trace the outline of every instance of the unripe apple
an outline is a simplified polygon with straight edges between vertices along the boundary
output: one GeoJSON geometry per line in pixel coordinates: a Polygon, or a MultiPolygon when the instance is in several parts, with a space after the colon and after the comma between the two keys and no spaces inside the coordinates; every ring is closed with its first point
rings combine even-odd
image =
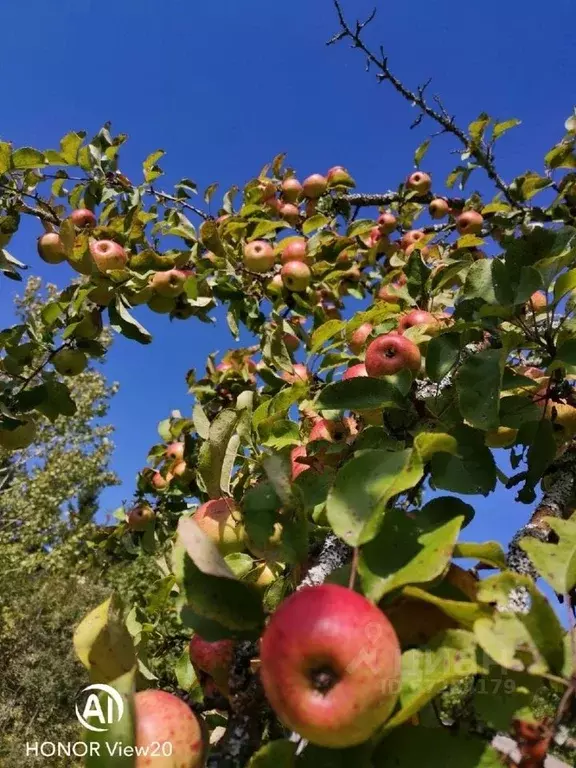
{"type": "Polygon", "coordinates": [[[70,218],[73,224],[80,229],[91,229],[95,227],[97,223],[96,215],[91,210],[84,208],[75,210],[70,214],[70,218]]]}
{"type": "Polygon", "coordinates": [[[430,216],[434,219],[441,219],[445,217],[449,214],[450,210],[450,206],[447,200],[443,198],[435,198],[430,202],[429,207],[429,212],[430,216]]]}
{"type": "Polygon", "coordinates": [[[411,245],[416,243],[420,241],[425,237],[425,233],[421,230],[410,230],[403,235],[400,241],[400,245],[402,249],[404,249],[411,245]]]}
{"type": "Polygon", "coordinates": [[[282,266],[281,275],[284,286],[289,290],[293,292],[301,292],[307,289],[310,282],[311,276],[310,268],[304,263],[300,261],[289,261],[282,266]]]}
{"type": "Polygon", "coordinates": [[[176,441],[167,445],[165,453],[166,459],[170,461],[181,461],[184,457],[184,443],[180,441],[176,441]]]}
{"type": "Polygon", "coordinates": [[[296,238],[288,243],[281,254],[281,261],[283,264],[291,261],[297,261],[306,262],[308,258],[307,251],[307,241],[303,238],[296,238]]]}
{"type": "Polygon", "coordinates": [[[330,186],[336,186],[354,187],[354,181],[347,169],[342,166],[334,166],[327,172],[327,181],[330,186]]]}
{"type": "Polygon", "coordinates": [[[246,580],[252,583],[257,587],[261,589],[265,589],[276,580],[282,571],[282,567],[275,563],[264,563],[256,567],[248,576],[246,580]]]}
{"type": "Polygon", "coordinates": [[[163,297],[173,298],[183,293],[187,276],[184,271],[177,269],[172,269],[155,273],[151,281],[151,287],[155,290],[157,294],[163,297]]]}
{"type": "Polygon", "coordinates": [[[176,303],[174,297],[163,296],[155,293],[147,302],[147,306],[153,311],[160,314],[167,314],[171,312],[175,309],[176,303]]]}
{"type": "Polygon", "coordinates": [[[282,196],[285,201],[289,203],[295,203],[300,197],[302,193],[302,185],[296,178],[288,178],[283,181],[281,186],[282,196]]]}
{"type": "Polygon", "coordinates": [[[21,419],[23,423],[15,427],[14,429],[0,428],[0,447],[10,451],[23,449],[28,447],[33,441],[36,435],[36,424],[32,418],[23,416],[21,419]]]}
{"type": "Polygon", "coordinates": [[[386,720],[395,706],[400,686],[400,646],[394,631],[385,615],[372,603],[358,593],[335,584],[324,584],[302,589],[286,599],[273,614],[264,632],[261,642],[261,676],[267,699],[282,722],[301,736],[319,746],[344,748],[365,742],[386,720]]]}
{"type": "Polygon", "coordinates": [[[78,349],[64,348],[57,351],[52,360],[53,366],[58,373],[64,376],[74,376],[83,372],[87,368],[88,360],[84,352],[78,349]]]}
{"type": "Polygon", "coordinates": [[[359,326],[352,334],[349,343],[350,350],[356,355],[360,354],[363,350],[367,340],[373,329],[373,325],[367,322],[359,326]]]}
{"type": "Polygon", "coordinates": [[[317,199],[326,193],[328,185],[327,179],[323,176],[319,174],[312,174],[303,181],[303,193],[306,198],[311,199],[317,199]]]}
{"type": "Polygon", "coordinates": [[[419,348],[410,340],[403,336],[391,334],[387,334],[379,337],[370,343],[366,351],[365,364],[369,376],[378,377],[395,374],[403,370],[407,369],[415,372],[419,370],[421,363],[421,354],[419,348]]]}
{"type": "Polygon", "coordinates": [[[410,191],[414,191],[420,195],[425,195],[431,190],[431,177],[426,173],[420,171],[416,171],[409,176],[406,182],[406,186],[410,191]]]}
{"type": "Polygon", "coordinates": [[[285,372],[282,375],[282,379],[287,382],[291,384],[300,383],[306,383],[309,379],[309,373],[305,365],[298,363],[293,365],[293,373],[285,372]]]}
{"type": "Polygon", "coordinates": [[[533,293],[529,300],[529,306],[532,311],[537,314],[541,312],[546,308],[547,304],[547,298],[545,293],[541,291],[536,291],[538,292],[533,293]]]}
{"type": "Polygon", "coordinates": [[[503,426],[498,427],[498,428],[487,431],[485,435],[485,446],[492,448],[503,448],[511,446],[515,441],[519,429],[503,426]]]}
{"type": "Polygon", "coordinates": [[[101,333],[103,328],[102,315],[97,309],[93,309],[93,310],[86,312],[75,328],[73,333],[75,338],[90,340],[96,339],[101,333]]]}
{"type": "Polygon", "coordinates": [[[239,515],[239,507],[232,498],[221,498],[208,501],[200,506],[194,514],[194,519],[203,532],[212,540],[223,556],[244,550],[245,544],[245,534],[243,526],[233,515],[239,515]]]}
{"type": "Polygon", "coordinates": [[[135,531],[144,531],[152,521],[156,519],[156,514],[150,505],[146,504],[139,504],[133,507],[132,507],[127,516],[127,524],[129,529],[135,531]]]}
{"type": "Polygon", "coordinates": [[[190,641],[189,648],[190,659],[193,666],[211,677],[219,690],[227,697],[229,691],[228,679],[233,660],[235,643],[231,640],[225,639],[211,642],[204,640],[200,635],[195,634],[190,641]]]}
{"type": "Polygon", "coordinates": [[[300,458],[305,458],[307,455],[306,447],[301,445],[293,447],[290,454],[291,472],[291,479],[294,481],[303,472],[310,469],[309,465],[302,463],[297,460],[300,458]]]}
{"type": "Polygon", "coordinates": [[[419,325],[424,325],[437,326],[438,322],[436,317],[425,310],[415,309],[404,315],[400,319],[398,323],[398,330],[402,333],[410,328],[419,325]]]}
{"type": "Polygon", "coordinates": [[[262,240],[256,240],[245,244],[243,254],[243,262],[245,267],[251,271],[259,273],[263,273],[269,271],[275,263],[275,256],[273,247],[269,242],[262,240]]]}
{"type": "Polygon", "coordinates": [[[49,264],[57,264],[66,260],[66,255],[63,244],[58,234],[54,232],[50,232],[44,234],[38,238],[37,245],[38,253],[42,260],[49,264]]]}
{"type": "Polygon", "coordinates": [[[361,363],[349,367],[342,376],[342,380],[347,380],[359,377],[367,377],[368,375],[365,364],[361,363]]]}
{"type": "Polygon", "coordinates": [[[125,250],[122,246],[115,242],[110,240],[102,240],[98,241],[92,241],[89,246],[90,253],[98,270],[104,273],[115,270],[123,269],[127,265],[128,258],[125,250]]]}
{"type": "Polygon", "coordinates": [[[477,234],[481,232],[484,219],[481,214],[473,210],[469,210],[460,214],[456,219],[456,228],[459,234],[464,235],[473,234],[477,234]]]}
{"type": "Polygon", "coordinates": [[[204,749],[201,726],[189,706],[176,696],[167,692],[149,689],[136,693],[134,697],[135,732],[135,749],[137,756],[134,763],[134,768],[146,768],[152,765],[156,768],[200,768],[204,763],[204,749]],[[170,756],[161,751],[158,755],[154,751],[157,744],[171,744],[170,756]]]}
{"type": "Polygon", "coordinates": [[[397,220],[395,216],[390,212],[383,212],[378,218],[377,222],[380,230],[382,234],[387,235],[392,233],[396,228],[397,224],[397,220]]]}
{"type": "Polygon", "coordinates": [[[256,558],[264,560],[268,562],[277,562],[282,559],[283,551],[282,546],[283,526],[278,522],[274,524],[272,534],[268,537],[263,545],[257,545],[252,541],[248,540],[247,545],[248,549],[256,558]]]}

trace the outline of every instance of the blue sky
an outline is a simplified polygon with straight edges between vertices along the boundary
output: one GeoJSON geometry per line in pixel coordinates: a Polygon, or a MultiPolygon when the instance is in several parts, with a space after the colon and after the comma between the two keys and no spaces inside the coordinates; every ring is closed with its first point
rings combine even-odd
{"type": "MultiPolygon", "coordinates": [[[[0,53],[3,92],[0,136],[17,144],[51,148],[69,129],[95,131],[107,120],[131,138],[123,154],[126,174],[138,176],[142,158],[158,147],[168,151],[163,164],[171,181],[187,176],[202,187],[219,180],[222,190],[253,177],[276,153],[284,150],[301,177],[341,163],[351,169],[361,191],[380,192],[396,185],[411,171],[414,148],[427,136],[426,126],[408,131],[416,113],[386,85],[379,85],[363,71],[362,57],[344,44],[326,49],[324,43],[338,29],[331,0],[293,0],[279,3],[268,0],[138,0],[56,0],[24,0],[4,4],[0,53]]],[[[529,168],[541,170],[541,157],[563,134],[563,122],[571,111],[576,77],[572,0],[557,0],[544,25],[541,3],[534,0],[489,0],[470,6],[451,0],[438,3],[347,0],[347,11],[364,17],[375,3],[380,12],[367,37],[375,44],[384,43],[392,68],[412,87],[433,76],[430,93],[440,93],[446,106],[464,125],[484,110],[501,119],[520,117],[524,123],[499,147],[499,168],[506,179],[529,168]]],[[[226,328],[170,321],[146,311],[139,315],[155,336],[151,349],[118,338],[106,364],[106,374],[122,385],[110,412],[116,426],[114,466],[124,485],[103,495],[104,508],[110,510],[132,493],[134,476],[144,462],[148,447],[157,440],[156,423],[175,408],[190,412],[183,375],[190,367],[202,367],[207,353],[231,345],[226,328]]],[[[513,494],[501,490],[487,499],[471,499],[479,511],[465,538],[509,538],[527,516],[527,509],[513,504],[513,494]]],[[[37,262],[34,243],[41,226],[30,221],[12,243],[12,254],[31,265],[31,270],[64,285],[71,275],[65,267],[51,268],[37,262]]],[[[451,140],[442,137],[428,154],[425,166],[439,181],[456,163],[451,140]]],[[[4,279],[0,284],[0,328],[11,323],[10,298],[18,286],[4,279]]],[[[490,190],[479,174],[468,189],[490,190]]]]}

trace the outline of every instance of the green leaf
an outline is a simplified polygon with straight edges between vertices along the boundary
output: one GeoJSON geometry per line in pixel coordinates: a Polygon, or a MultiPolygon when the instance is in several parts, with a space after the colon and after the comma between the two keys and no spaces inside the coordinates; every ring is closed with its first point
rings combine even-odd
{"type": "Polygon", "coordinates": [[[489,115],[482,112],[476,120],[469,124],[468,129],[470,137],[474,144],[479,144],[483,137],[486,129],[492,120],[489,115]]]}
{"type": "Polygon", "coordinates": [[[453,368],[457,363],[460,353],[460,336],[456,333],[445,333],[434,338],[429,342],[426,354],[426,374],[432,381],[437,382],[441,381],[453,368]]]}
{"type": "Polygon", "coordinates": [[[556,359],[561,361],[569,365],[576,365],[576,339],[568,339],[561,344],[556,354],[556,359]]]}
{"type": "Polygon", "coordinates": [[[367,598],[377,603],[385,595],[392,591],[408,584],[426,583],[441,576],[449,563],[464,517],[456,517],[428,530],[424,534],[402,510],[393,508],[386,511],[378,536],[363,547],[359,570],[362,580],[363,590],[367,598]]]}
{"type": "Polygon", "coordinates": [[[461,624],[467,629],[472,629],[475,621],[488,613],[489,609],[474,602],[441,597],[418,587],[408,586],[402,590],[402,595],[406,597],[420,600],[436,606],[444,613],[448,616],[461,624]]]}
{"type": "Polygon", "coordinates": [[[547,517],[543,519],[558,536],[558,543],[547,543],[532,537],[525,537],[518,542],[520,546],[528,555],[541,577],[547,581],[557,594],[564,595],[569,594],[576,585],[576,519],[570,519],[564,520],[552,517],[547,517]]]}
{"type": "Polygon", "coordinates": [[[221,496],[221,481],[222,469],[230,441],[235,431],[240,416],[235,410],[225,409],[219,413],[210,425],[208,440],[201,447],[198,459],[198,473],[204,482],[207,491],[211,498],[217,498],[221,496]]]}
{"type": "Polygon", "coordinates": [[[209,438],[210,422],[199,402],[194,405],[192,417],[194,424],[194,426],[199,436],[204,440],[208,440],[209,438]]]}
{"type": "Polygon", "coordinates": [[[321,214],[317,214],[307,219],[302,226],[302,230],[305,235],[308,235],[312,232],[321,228],[325,226],[329,223],[329,218],[321,214]]]}
{"type": "Polygon", "coordinates": [[[84,132],[70,132],[63,137],[60,142],[60,155],[67,164],[73,165],[77,164],[78,152],[86,135],[84,132]]]}
{"type": "Polygon", "coordinates": [[[512,720],[518,718],[523,720],[522,713],[528,708],[539,685],[539,680],[522,673],[517,673],[494,665],[487,676],[479,679],[475,687],[474,704],[474,710],[490,727],[502,731],[508,731],[512,720]]]}
{"type": "Polygon", "coordinates": [[[568,141],[566,142],[561,142],[553,147],[545,156],[545,164],[551,169],[563,168],[570,169],[576,168],[576,154],[574,151],[574,141],[568,141]]]}
{"type": "Polygon", "coordinates": [[[497,304],[492,271],[492,261],[487,259],[480,259],[472,264],[467,274],[463,290],[462,291],[462,297],[467,299],[480,298],[486,302],[492,304],[497,304]]]}
{"type": "Polygon", "coordinates": [[[474,517],[474,508],[460,499],[454,497],[440,496],[429,500],[421,509],[418,514],[418,522],[423,527],[431,527],[445,522],[457,516],[462,516],[464,520],[462,527],[466,527],[474,517]]]}
{"type": "Polygon", "coordinates": [[[500,544],[494,541],[490,541],[482,543],[460,542],[456,545],[454,552],[454,558],[474,559],[492,566],[503,570],[507,568],[506,556],[500,544]]]}
{"type": "Polygon", "coordinates": [[[375,536],[385,517],[386,505],[392,497],[416,485],[423,475],[422,461],[417,452],[408,449],[400,452],[390,452],[382,450],[366,451],[346,463],[339,471],[327,501],[327,513],[329,522],[336,535],[352,546],[357,546],[370,540],[375,536]]]}
{"type": "Polygon", "coordinates": [[[136,663],[136,657],[132,639],[123,619],[123,607],[118,597],[114,595],[87,615],[75,630],[73,640],[75,652],[80,661],[89,670],[91,682],[106,683],[112,681],[133,669],[136,663]]]}
{"type": "Polygon", "coordinates": [[[209,185],[206,189],[204,193],[204,201],[209,204],[214,194],[220,185],[216,182],[209,185]]]}
{"type": "Polygon", "coordinates": [[[513,118],[508,120],[496,123],[493,128],[493,139],[497,140],[509,130],[521,124],[521,121],[515,118],[513,118]]]}
{"type": "Polygon", "coordinates": [[[494,489],[496,482],[496,468],[493,455],[484,443],[484,433],[465,426],[455,427],[452,433],[458,441],[458,456],[441,453],[434,456],[431,463],[432,479],[435,487],[461,494],[476,494],[481,493],[486,495],[494,489]]]}
{"type": "Polygon", "coordinates": [[[335,320],[330,320],[318,327],[312,334],[311,341],[310,354],[313,354],[321,348],[326,341],[332,338],[340,332],[345,327],[346,323],[344,321],[333,319],[335,320]]]}
{"type": "Polygon", "coordinates": [[[109,305],[108,310],[111,327],[117,332],[123,335],[127,338],[134,340],[142,344],[149,344],[152,340],[152,336],[129,312],[120,295],[115,297],[115,302],[109,305]]]}
{"type": "MultiPolygon", "coordinates": [[[[126,748],[134,746],[135,738],[135,717],[133,709],[133,697],[135,686],[135,668],[107,684],[119,692],[123,706],[122,718],[107,725],[105,732],[95,732],[86,730],[83,741],[96,744],[98,749],[89,749],[85,758],[84,765],[88,768],[134,768],[134,758],[126,748]],[[122,744],[123,749],[120,753],[117,748],[117,744],[122,744]]],[[[102,713],[107,713],[111,695],[107,692],[101,692],[98,697],[102,713]]],[[[97,727],[102,727],[101,719],[97,716],[92,724],[97,727]]],[[[87,718],[89,723],[92,718],[87,718]]]]}
{"type": "Polygon", "coordinates": [[[11,145],[6,142],[0,142],[0,175],[3,174],[10,169],[11,149],[11,145]]]}
{"type": "Polygon", "coordinates": [[[424,156],[427,152],[431,143],[431,139],[427,139],[416,149],[414,156],[414,164],[416,168],[420,168],[420,164],[424,156]]]}
{"type": "Polygon", "coordinates": [[[560,275],[557,280],[554,286],[554,300],[559,301],[568,293],[572,291],[576,288],[576,269],[573,269],[560,275]]]}
{"type": "Polygon", "coordinates": [[[553,185],[553,181],[550,178],[541,176],[534,172],[528,173],[516,180],[518,182],[517,186],[523,200],[529,200],[541,191],[553,185]]]}
{"type": "Polygon", "coordinates": [[[43,153],[35,149],[27,147],[23,147],[14,151],[11,158],[12,168],[19,170],[42,168],[47,164],[43,153]]]}
{"type": "Polygon", "coordinates": [[[316,407],[325,410],[341,410],[352,409],[357,411],[387,406],[392,407],[405,407],[405,399],[395,385],[386,379],[376,379],[368,377],[357,377],[349,380],[335,382],[324,387],[316,399],[316,407]]]}
{"type": "Polygon", "coordinates": [[[458,766],[458,768],[502,768],[501,755],[490,744],[474,735],[456,732],[443,728],[429,728],[421,726],[405,725],[389,734],[376,751],[372,763],[373,768],[423,768],[446,768],[446,766],[458,766]]]}
{"type": "Polygon", "coordinates": [[[195,671],[191,663],[189,650],[186,646],[174,667],[174,671],[179,688],[187,692],[199,688],[199,682],[195,671]]]}
{"type": "Polygon", "coordinates": [[[269,742],[262,747],[253,755],[248,764],[248,768],[293,768],[295,765],[295,759],[297,744],[286,739],[269,742]]]}
{"type": "Polygon", "coordinates": [[[75,403],[71,396],[69,388],[64,382],[60,382],[53,378],[46,381],[44,387],[45,398],[37,406],[39,411],[52,421],[61,415],[70,417],[76,414],[77,408],[75,403]]]}
{"type": "Polygon", "coordinates": [[[157,150],[149,155],[145,160],[143,164],[144,179],[149,184],[164,174],[162,170],[157,164],[157,161],[165,155],[164,150],[157,150]]]}
{"type": "Polygon", "coordinates": [[[500,395],[505,359],[501,350],[486,349],[468,357],[458,371],[456,378],[456,386],[461,414],[470,425],[486,430],[499,427],[499,415],[500,395]]]}

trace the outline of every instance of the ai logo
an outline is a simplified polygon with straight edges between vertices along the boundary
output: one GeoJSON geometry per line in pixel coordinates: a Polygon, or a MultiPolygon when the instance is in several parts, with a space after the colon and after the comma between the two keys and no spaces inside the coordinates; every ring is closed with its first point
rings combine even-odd
{"type": "Polygon", "coordinates": [[[120,721],[124,711],[124,703],[120,694],[113,687],[103,684],[92,684],[83,689],[82,695],[88,694],[82,712],[77,703],[75,709],[77,718],[84,727],[93,732],[106,732],[111,725],[120,721]],[[97,720],[103,727],[90,724],[89,720],[97,720]],[[107,694],[100,699],[97,692],[107,694]]]}

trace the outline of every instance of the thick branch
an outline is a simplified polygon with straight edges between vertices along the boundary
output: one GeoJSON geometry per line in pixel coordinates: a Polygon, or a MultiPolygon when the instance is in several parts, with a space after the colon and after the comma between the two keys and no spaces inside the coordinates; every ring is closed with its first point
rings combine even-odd
{"type": "Polygon", "coordinates": [[[352,548],[340,540],[333,534],[328,534],[325,540],[315,565],[309,569],[306,575],[298,587],[298,589],[308,586],[316,586],[322,584],[331,573],[348,563],[352,556],[352,548]]]}

